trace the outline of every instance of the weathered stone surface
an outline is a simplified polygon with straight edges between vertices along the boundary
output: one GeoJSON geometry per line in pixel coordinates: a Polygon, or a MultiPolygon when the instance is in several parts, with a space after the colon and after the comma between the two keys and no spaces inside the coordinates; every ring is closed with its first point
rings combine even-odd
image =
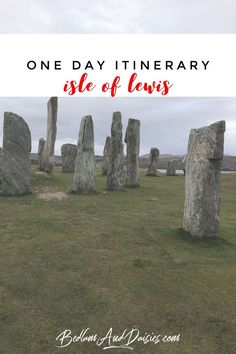
{"type": "Polygon", "coordinates": [[[159,156],[159,149],[152,147],[150,151],[148,167],[146,175],[149,176],[157,176],[157,168],[159,156]]]}
{"type": "Polygon", "coordinates": [[[30,162],[31,140],[31,134],[28,126],[24,119],[16,114],[9,112],[5,112],[4,115],[3,140],[3,148],[1,162],[1,194],[4,195],[22,195],[20,194],[30,193],[30,162]]]}
{"type": "Polygon", "coordinates": [[[94,146],[94,130],[92,117],[90,115],[83,117],[81,121],[78,141],[77,150],[77,156],[75,162],[75,170],[73,184],[73,190],[78,193],[85,194],[91,193],[95,191],[95,177],[96,169],[95,165],[94,146]]]}
{"type": "Polygon", "coordinates": [[[113,115],[111,130],[111,144],[109,161],[109,165],[107,175],[107,190],[122,190],[124,187],[124,158],[122,138],[122,129],[121,112],[114,112],[113,115]]]}
{"type": "Polygon", "coordinates": [[[1,191],[1,187],[2,189],[1,184],[1,166],[2,152],[3,150],[0,146],[0,193],[1,191]]]}
{"type": "Polygon", "coordinates": [[[169,159],[168,164],[166,171],[166,175],[171,176],[175,176],[176,174],[176,170],[178,163],[178,161],[176,160],[170,160],[169,159]]]}
{"type": "Polygon", "coordinates": [[[111,144],[111,137],[108,136],[106,139],[106,140],[103,152],[104,162],[103,160],[102,173],[103,175],[107,175],[108,168],[109,164],[109,159],[111,144]]]}
{"type": "Polygon", "coordinates": [[[75,161],[77,154],[77,145],[68,143],[69,144],[63,144],[61,147],[62,166],[62,171],[65,172],[74,172],[75,168],[75,161]]]}
{"type": "Polygon", "coordinates": [[[44,147],[46,142],[44,138],[40,138],[39,140],[38,149],[38,168],[39,170],[43,170],[42,162],[43,154],[44,147]]]}
{"type": "Polygon", "coordinates": [[[51,97],[48,102],[47,105],[48,116],[47,119],[47,136],[46,141],[43,152],[42,163],[42,169],[46,172],[51,173],[53,172],[54,160],[54,151],[56,138],[57,128],[57,120],[58,102],[58,98],[56,97],[51,97]]]}
{"type": "Polygon", "coordinates": [[[193,236],[213,238],[218,237],[219,227],[220,195],[220,179],[223,155],[224,147],[224,143],[225,121],[219,121],[209,126],[198,129],[192,129],[189,136],[188,149],[186,160],[185,193],[185,200],[183,224],[183,228],[193,236]]]}
{"type": "Polygon", "coordinates": [[[127,176],[126,185],[130,187],[137,187],[139,184],[139,162],[140,140],[140,121],[136,119],[129,119],[125,137],[125,141],[127,145],[127,153],[126,157],[127,169],[127,176]]]}

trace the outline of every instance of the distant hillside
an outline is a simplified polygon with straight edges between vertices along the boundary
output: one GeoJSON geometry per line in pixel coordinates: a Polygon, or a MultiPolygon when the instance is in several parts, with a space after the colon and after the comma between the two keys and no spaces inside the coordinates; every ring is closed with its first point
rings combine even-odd
{"type": "MultiPolygon", "coordinates": [[[[182,157],[183,159],[184,155],[180,155],[164,154],[160,154],[159,157],[160,159],[164,158],[168,158],[173,159],[171,158],[177,157],[181,158],[182,157]]],[[[143,154],[145,155],[140,155],[140,158],[149,158],[149,154],[143,154]]]]}
{"type": "MultiPolygon", "coordinates": [[[[184,155],[183,155],[161,154],[159,158],[158,167],[160,169],[166,169],[167,167],[168,161],[174,159],[179,161],[179,166],[177,166],[177,169],[182,169],[182,161],[184,157],[184,155]]],[[[221,168],[225,171],[236,171],[236,156],[233,156],[225,155],[223,161],[223,168],[221,168]]],[[[140,168],[147,168],[148,164],[148,160],[149,154],[145,154],[145,155],[140,156],[139,160],[140,168]]],[[[103,156],[100,156],[96,155],[95,157],[96,163],[98,167],[102,167],[101,166],[103,162],[103,156]]],[[[37,158],[37,153],[31,153],[31,160],[32,164],[37,164],[38,156],[37,158]]],[[[56,165],[60,166],[61,164],[61,156],[55,156],[55,161],[56,165]]]]}
{"type": "MultiPolygon", "coordinates": [[[[159,158],[158,167],[161,169],[166,169],[168,164],[168,161],[174,159],[179,161],[179,166],[176,168],[181,169],[182,167],[182,161],[185,155],[178,155],[164,154],[160,154],[159,158]]],[[[236,171],[236,156],[225,155],[223,160],[222,169],[225,171],[236,171]]],[[[140,156],[140,167],[142,168],[146,168],[148,164],[148,154],[144,154],[146,155],[140,156]]]]}

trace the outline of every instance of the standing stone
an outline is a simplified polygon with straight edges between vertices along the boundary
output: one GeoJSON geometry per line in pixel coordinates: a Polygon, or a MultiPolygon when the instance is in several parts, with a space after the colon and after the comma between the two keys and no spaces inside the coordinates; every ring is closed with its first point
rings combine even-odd
{"type": "Polygon", "coordinates": [[[56,97],[51,97],[48,102],[47,105],[48,114],[47,121],[47,136],[46,141],[43,152],[42,163],[42,169],[46,172],[51,173],[53,172],[54,160],[54,151],[56,138],[57,128],[57,120],[58,102],[58,98],[56,97]]]}
{"type": "Polygon", "coordinates": [[[107,190],[122,190],[124,186],[124,158],[122,138],[122,129],[121,112],[114,112],[113,115],[111,130],[111,144],[109,161],[109,165],[107,175],[107,190]]]}
{"type": "Polygon", "coordinates": [[[102,173],[103,175],[107,175],[108,168],[109,164],[109,158],[111,143],[111,137],[108,136],[106,139],[105,145],[104,147],[103,154],[104,162],[103,160],[102,173]]]}
{"type": "Polygon", "coordinates": [[[1,184],[1,166],[2,152],[3,150],[0,146],[0,193],[1,191],[1,187],[2,189],[1,184]]]}
{"type": "Polygon", "coordinates": [[[129,119],[125,137],[125,141],[127,144],[127,155],[126,159],[127,163],[127,178],[126,185],[129,187],[137,187],[139,184],[139,162],[140,140],[140,121],[136,119],[129,119]]]}
{"type": "Polygon", "coordinates": [[[78,193],[85,194],[91,193],[95,191],[95,171],[96,173],[94,150],[94,133],[93,122],[92,117],[89,115],[82,118],[80,126],[77,149],[77,156],[75,162],[75,170],[73,184],[73,190],[78,193]]]}
{"type": "Polygon", "coordinates": [[[154,147],[150,149],[149,162],[147,171],[146,175],[149,176],[157,176],[157,167],[159,156],[159,149],[158,149],[154,147]]]}
{"type": "Polygon", "coordinates": [[[176,174],[176,170],[178,162],[177,160],[170,160],[169,159],[168,164],[166,171],[166,175],[171,176],[175,176],[176,174]]]}
{"type": "Polygon", "coordinates": [[[69,144],[63,144],[61,147],[62,166],[62,171],[65,172],[74,172],[75,168],[75,161],[77,153],[77,145],[68,143],[69,144]]]}
{"type": "Polygon", "coordinates": [[[44,147],[46,142],[44,138],[40,138],[39,140],[38,149],[38,169],[41,170],[43,169],[42,163],[43,153],[44,147]]]}
{"type": "Polygon", "coordinates": [[[191,129],[188,144],[188,150],[186,158],[185,196],[185,200],[183,224],[183,228],[193,236],[203,238],[213,238],[218,237],[219,227],[220,195],[220,179],[224,147],[224,143],[225,121],[219,121],[209,126],[198,129],[191,129]]]}
{"type": "Polygon", "coordinates": [[[1,166],[1,161],[2,157],[3,149],[4,148],[0,147],[0,168],[1,166]]]}
{"type": "Polygon", "coordinates": [[[5,112],[4,115],[3,140],[3,148],[1,162],[1,195],[19,195],[29,193],[31,192],[30,185],[30,162],[31,140],[31,134],[28,126],[24,119],[13,113],[9,112],[5,112]]]}

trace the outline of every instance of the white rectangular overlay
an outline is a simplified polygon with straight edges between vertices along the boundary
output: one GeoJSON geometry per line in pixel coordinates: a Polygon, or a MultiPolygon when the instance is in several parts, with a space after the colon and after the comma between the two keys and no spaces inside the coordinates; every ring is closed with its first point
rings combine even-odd
{"type": "Polygon", "coordinates": [[[144,35],[140,34],[128,35],[43,35],[0,35],[0,96],[10,97],[17,96],[21,97],[54,96],[87,97],[200,97],[206,96],[223,97],[236,96],[235,80],[236,76],[236,35],[144,35]]]}

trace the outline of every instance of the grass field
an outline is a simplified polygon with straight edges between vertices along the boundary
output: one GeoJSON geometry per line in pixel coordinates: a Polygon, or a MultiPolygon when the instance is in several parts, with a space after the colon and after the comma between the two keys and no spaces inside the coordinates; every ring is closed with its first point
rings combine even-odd
{"type": "Polygon", "coordinates": [[[64,329],[70,329],[77,336],[83,328],[90,327],[90,332],[105,335],[111,326],[115,333],[121,334],[124,329],[139,328],[142,335],[146,332],[173,335],[181,333],[180,342],[151,344],[134,343],[134,353],[201,354],[236,354],[235,334],[236,322],[235,262],[236,256],[236,174],[222,175],[222,202],[220,239],[213,241],[193,240],[181,230],[184,193],[184,176],[169,177],[162,175],[156,178],[142,176],[140,188],[127,190],[123,192],[105,192],[105,177],[97,176],[97,194],[82,197],[69,193],[72,183],[72,174],[62,174],[58,168],[53,176],[32,173],[33,194],[21,197],[0,197],[0,228],[1,248],[0,261],[1,277],[0,281],[1,325],[0,354],[37,354],[60,353],[88,354],[101,353],[130,353],[129,349],[111,349],[106,351],[92,343],[74,343],[63,349],[57,349],[55,339],[64,329]],[[53,199],[54,193],[63,199],[53,199]]]}

